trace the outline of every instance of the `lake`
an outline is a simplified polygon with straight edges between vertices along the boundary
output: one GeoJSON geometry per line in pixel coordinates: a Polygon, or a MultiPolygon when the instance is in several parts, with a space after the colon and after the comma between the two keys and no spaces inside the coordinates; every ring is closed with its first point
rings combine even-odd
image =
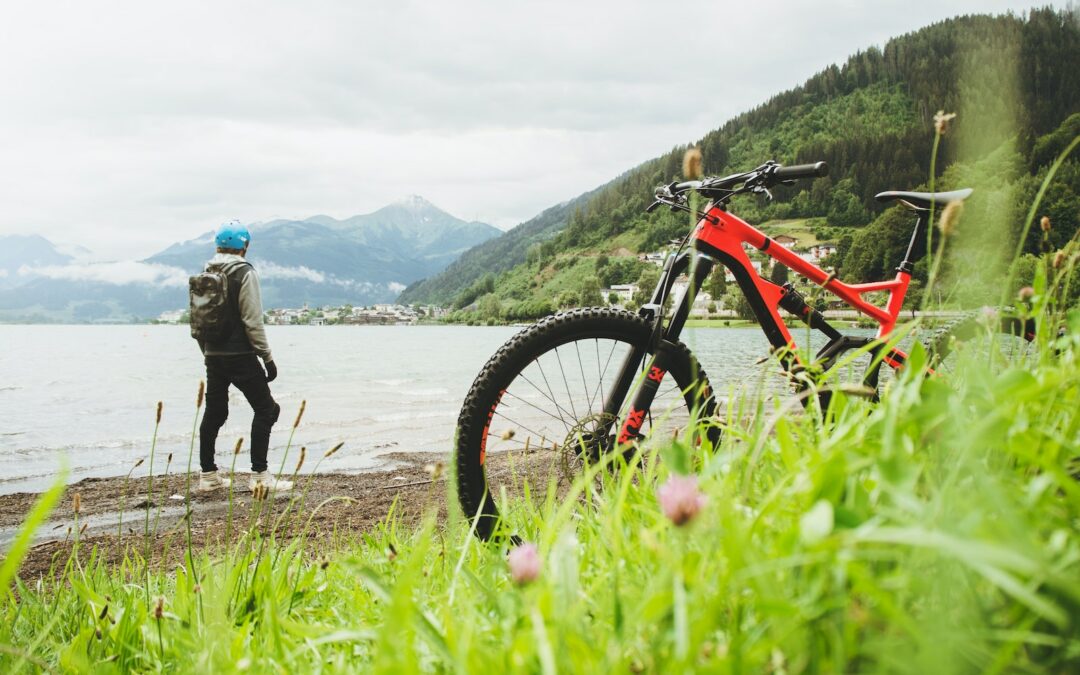
{"type": "MultiPolygon", "coordinates": [[[[186,469],[199,382],[205,374],[201,355],[186,326],[81,326],[0,325],[0,494],[45,488],[65,466],[69,482],[90,476],[124,476],[140,458],[148,458],[157,401],[164,405],[155,461],[155,474],[163,470],[168,454],[173,453],[172,472],[186,469]]],[[[459,406],[479,369],[496,349],[521,328],[445,326],[267,326],[268,335],[280,375],[271,386],[283,412],[271,439],[270,467],[276,468],[301,400],[307,399],[307,408],[293,445],[309,447],[307,471],[330,446],[344,440],[345,447],[321,466],[322,471],[364,471],[386,463],[378,455],[398,451],[450,452],[459,406]]],[[[722,391],[726,382],[761,381],[767,367],[754,363],[767,353],[767,341],[756,328],[688,328],[683,340],[698,354],[716,389],[722,391]]],[[[232,388],[229,419],[219,438],[219,466],[238,437],[248,437],[251,413],[243,397],[232,388]]],[[[250,470],[246,449],[237,462],[237,470],[250,470]]],[[[146,475],[147,462],[132,475],[146,475]]]]}

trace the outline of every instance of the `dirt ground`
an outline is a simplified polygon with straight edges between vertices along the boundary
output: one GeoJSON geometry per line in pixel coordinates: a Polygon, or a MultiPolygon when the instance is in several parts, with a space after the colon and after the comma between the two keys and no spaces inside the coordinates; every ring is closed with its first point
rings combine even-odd
{"type": "MultiPolygon", "coordinates": [[[[192,542],[197,548],[221,548],[228,538],[232,543],[256,527],[267,535],[273,528],[279,541],[291,539],[306,529],[312,555],[316,555],[337,535],[356,535],[367,531],[385,518],[396,498],[395,514],[407,523],[417,522],[428,510],[436,509],[441,519],[446,513],[445,475],[432,477],[432,468],[449,460],[446,456],[414,453],[392,453],[380,456],[394,467],[388,470],[354,474],[323,473],[299,475],[292,493],[279,493],[257,502],[247,486],[247,474],[237,474],[237,485],[231,494],[232,503],[230,524],[230,490],[224,488],[203,494],[194,490],[198,475],[192,477],[191,496],[192,542]]],[[[183,561],[186,533],[185,474],[155,477],[152,498],[148,499],[147,479],[89,478],[69,486],[47,523],[36,532],[35,542],[20,568],[23,580],[55,575],[67,560],[77,538],[83,560],[95,546],[106,563],[119,563],[129,549],[142,553],[149,539],[150,555],[155,564],[173,566],[183,561]],[[144,537],[149,509],[149,537],[144,537]],[[79,502],[79,514],[75,513],[76,494],[79,502]]],[[[6,550],[39,494],[19,493],[0,496],[0,549],[6,550]]]]}

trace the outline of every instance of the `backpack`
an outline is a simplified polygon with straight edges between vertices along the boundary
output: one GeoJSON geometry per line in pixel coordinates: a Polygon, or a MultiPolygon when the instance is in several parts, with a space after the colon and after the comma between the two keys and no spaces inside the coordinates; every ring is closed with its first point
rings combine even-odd
{"type": "Polygon", "coordinates": [[[230,307],[229,294],[230,275],[237,265],[244,265],[248,263],[235,263],[227,267],[223,265],[211,265],[204,271],[189,278],[189,307],[191,336],[201,343],[224,342],[230,335],[234,327],[234,310],[230,307]]]}

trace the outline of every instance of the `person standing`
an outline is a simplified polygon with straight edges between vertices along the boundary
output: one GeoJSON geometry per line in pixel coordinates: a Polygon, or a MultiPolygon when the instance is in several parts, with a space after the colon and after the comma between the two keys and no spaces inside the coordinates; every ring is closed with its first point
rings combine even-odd
{"type": "Polygon", "coordinates": [[[280,407],[273,398],[268,384],[277,377],[277,368],[270,350],[264,327],[259,278],[252,265],[245,259],[251,239],[248,229],[235,219],[220,226],[215,235],[216,254],[208,262],[203,273],[191,278],[192,333],[198,341],[206,365],[206,409],[200,428],[200,454],[201,472],[198,489],[206,491],[229,486],[232,480],[219,475],[215,459],[216,439],[229,414],[229,387],[234,386],[244,395],[253,412],[250,438],[251,472],[249,485],[252,490],[260,483],[272,490],[290,490],[293,483],[268,474],[267,459],[271,429],[280,415],[280,407]]]}

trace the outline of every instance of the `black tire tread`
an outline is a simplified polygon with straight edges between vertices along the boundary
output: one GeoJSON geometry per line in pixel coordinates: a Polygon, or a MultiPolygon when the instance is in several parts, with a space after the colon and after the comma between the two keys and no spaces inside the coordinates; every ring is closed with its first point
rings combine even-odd
{"type": "MultiPolygon", "coordinates": [[[[648,321],[634,313],[622,309],[592,307],[568,310],[548,316],[513,336],[492,355],[476,377],[466,396],[458,419],[455,446],[455,463],[459,503],[467,518],[475,517],[486,489],[484,474],[470,448],[464,446],[469,443],[478,424],[483,429],[491,405],[494,391],[498,386],[497,380],[506,368],[511,367],[519,355],[549,344],[558,337],[557,333],[576,323],[587,321],[629,322],[639,324],[638,329],[647,335],[652,326],[648,321]]],[[[707,376],[688,348],[680,341],[677,345],[679,362],[687,364],[692,372],[697,373],[698,380],[708,384],[707,376]]],[[[477,535],[484,539],[490,536],[491,523],[482,518],[477,527],[477,535]]],[[[705,414],[712,414],[713,404],[710,398],[705,414]]]]}
{"type": "MultiPolygon", "coordinates": [[[[923,345],[933,363],[945,358],[952,350],[953,340],[967,340],[974,336],[984,324],[984,316],[983,309],[966,313],[940,326],[924,341],[923,345]]],[[[998,308],[999,331],[1004,334],[1019,335],[1034,332],[1034,319],[1023,320],[1011,314],[1012,308],[998,308]]]]}

